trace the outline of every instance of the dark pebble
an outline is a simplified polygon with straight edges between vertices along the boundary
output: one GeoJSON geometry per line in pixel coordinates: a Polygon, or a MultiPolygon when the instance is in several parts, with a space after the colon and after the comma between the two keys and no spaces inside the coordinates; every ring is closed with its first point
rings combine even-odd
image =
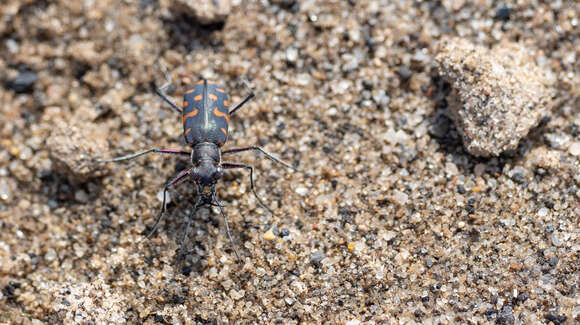
{"type": "Polygon", "coordinates": [[[512,306],[510,305],[504,305],[500,313],[498,314],[496,323],[501,324],[513,324],[515,320],[515,318],[513,314],[512,306]]]}
{"type": "Polygon", "coordinates": [[[429,286],[429,290],[433,293],[437,293],[441,287],[441,284],[439,283],[435,284],[433,284],[429,286]]]}
{"type": "Polygon", "coordinates": [[[504,4],[496,11],[495,15],[495,19],[504,21],[508,21],[510,18],[510,14],[511,16],[512,9],[508,7],[504,4]]]}
{"type": "Polygon", "coordinates": [[[431,268],[434,264],[433,260],[429,257],[428,256],[425,260],[425,265],[429,268],[431,268]]]}
{"type": "Polygon", "coordinates": [[[180,305],[184,303],[185,301],[185,299],[178,295],[173,295],[172,299],[171,300],[172,303],[175,304],[180,305]]]}
{"type": "Polygon", "coordinates": [[[516,172],[516,173],[513,174],[511,178],[517,183],[521,184],[522,183],[525,181],[525,176],[521,173],[516,172]]]}
{"type": "Polygon", "coordinates": [[[518,295],[517,300],[519,303],[523,303],[524,302],[529,298],[529,294],[525,292],[523,292],[518,295]]]}
{"type": "Polygon", "coordinates": [[[25,71],[20,73],[17,77],[10,81],[6,82],[6,87],[18,93],[32,92],[34,83],[38,80],[38,76],[35,72],[29,71],[25,71]]]}
{"type": "Polygon", "coordinates": [[[190,266],[185,266],[182,271],[182,274],[187,277],[191,274],[192,270],[192,267],[190,266]]]}
{"type": "Polygon", "coordinates": [[[310,258],[312,263],[317,266],[320,266],[320,263],[325,257],[324,253],[320,251],[316,251],[316,252],[310,254],[310,258]]]}
{"type": "Polygon", "coordinates": [[[445,116],[441,115],[436,119],[434,123],[429,126],[428,132],[432,137],[437,138],[445,138],[448,134],[450,126],[451,120],[445,116]]]}
{"type": "Polygon", "coordinates": [[[408,81],[411,77],[413,73],[408,66],[402,66],[397,69],[397,73],[403,82],[404,82],[408,81]]]}
{"type": "Polygon", "coordinates": [[[475,212],[474,203],[475,205],[475,199],[471,198],[467,201],[466,209],[469,214],[471,214],[475,212]]]}
{"type": "Polygon", "coordinates": [[[414,315],[415,317],[420,319],[424,317],[425,315],[425,313],[420,310],[415,310],[414,315]]]}
{"type": "Polygon", "coordinates": [[[574,123],[570,123],[568,127],[568,130],[571,135],[576,138],[576,137],[580,136],[580,127],[579,125],[574,123]]]}
{"type": "Polygon", "coordinates": [[[366,79],[362,81],[362,85],[365,90],[372,90],[373,88],[373,82],[369,80],[366,79]]]}
{"type": "Polygon", "coordinates": [[[494,309],[486,309],[486,311],[484,313],[485,316],[489,319],[496,314],[497,314],[497,311],[494,309]]]}
{"type": "Polygon", "coordinates": [[[567,320],[567,317],[563,315],[558,315],[552,312],[548,312],[550,313],[546,314],[545,319],[552,322],[557,325],[562,324],[567,320]]]}

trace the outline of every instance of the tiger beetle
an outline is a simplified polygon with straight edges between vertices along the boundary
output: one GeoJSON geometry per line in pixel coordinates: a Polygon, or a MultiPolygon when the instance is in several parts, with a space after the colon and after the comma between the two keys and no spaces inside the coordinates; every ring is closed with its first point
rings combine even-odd
{"type": "MultiPolygon", "coordinates": [[[[155,148],[107,160],[98,160],[102,162],[115,162],[133,159],[152,152],[182,156],[190,156],[192,167],[181,172],[164,187],[161,211],[152,229],[145,238],[149,238],[155,231],[167,209],[166,202],[166,193],[169,188],[189,178],[197,185],[197,196],[192,215],[196,213],[197,209],[205,205],[218,207],[224,220],[227,235],[239,261],[240,257],[230,233],[227,217],[220,202],[215,194],[215,185],[222,176],[225,169],[245,169],[249,171],[251,189],[259,204],[268,211],[274,214],[272,210],[264,204],[255,191],[253,176],[253,167],[246,164],[222,161],[222,156],[248,151],[258,151],[271,160],[286,167],[298,171],[294,167],[273,156],[257,146],[253,146],[221,150],[221,147],[227,142],[229,118],[255,95],[245,80],[243,82],[250,92],[248,96],[231,109],[228,96],[224,90],[211,81],[201,80],[187,90],[183,97],[183,110],[173,103],[164,92],[170,82],[156,89],[156,93],[175,111],[182,115],[183,133],[186,144],[191,147],[191,152],[171,149],[161,149],[155,148]]],[[[189,217],[183,239],[185,244],[191,220],[189,217]]]]}

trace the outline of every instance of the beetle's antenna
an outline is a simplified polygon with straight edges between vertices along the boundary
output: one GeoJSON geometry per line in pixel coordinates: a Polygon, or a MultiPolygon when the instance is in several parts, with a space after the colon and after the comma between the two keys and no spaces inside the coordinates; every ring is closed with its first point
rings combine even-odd
{"type": "Polygon", "coordinates": [[[156,92],[158,96],[159,96],[168,104],[169,104],[172,109],[180,114],[182,114],[182,110],[171,100],[169,99],[165,93],[165,90],[171,86],[172,84],[170,76],[165,65],[161,62],[157,63],[159,64],[160,68],[166,79],[166,82],[160,87],[156,88],[156,92]]]}
{"type": "Polygon", "coordinates": [[[250,93],[247,97],[233,107],[229,112],[230,115],[234,114],[237,110],[241,108],[243,105],[254,97],[255,97],[255,93],[254,92],[247,81],[243,78],[242,77],[242,81],[250,93]]]}

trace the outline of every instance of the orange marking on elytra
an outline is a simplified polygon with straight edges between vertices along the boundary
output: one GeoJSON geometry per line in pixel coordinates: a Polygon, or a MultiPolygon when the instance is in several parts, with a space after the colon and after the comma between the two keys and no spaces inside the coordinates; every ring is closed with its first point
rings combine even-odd
{"type": "Polygon", "coordinates": [[[221,93],[225,93],[225,90],[224,90],[220,88],[216,88],[216,92],[217,91],[221,93]]]}
{"type": "Polygon", "coordinates": [[[202,95],[198,95],[193,98],[195,99],[193,100],[198,101],[202,99],[202,95]]]}
{"type": "Polygon", "coordinates": [[[191,130],[191,128],[188,128],[184,133],[184,135],[187,135],[191,130]]]}
{"type": "Polygon", "coordinates": [[[195,116],[198,114],[198,109],[194,109],[193,111],[187,114],[183,115],[183,123],[185,123],[186,119],[187,121],[187,118],[195,116]]]}
{"type": "Polygon", "coordinates": [[[183,104],[184,107],[188,106],[189,102],[188,104],[188,101],[184,101],[183,104]]]}
{"type": "Polygon", "coordinates": [[[226,130],[224,129],[226,128],[221,128],[222,132],[227,136],[228,135],[226,130]]]}
{"type": "Polygon", "coordinates": [[[195,90],[195,88],[192,88],[188,90],[187,89],[186,94],[188,94],[193,93],[195,90]]]}
{"type": "Polygon", "coordinates": [[[209,98],[215,101],[217,100],[217,96],[214,94],[209,94],[209,96],[208,94],[209,98]]]}
{"type": "Polygon", "coordinates": [[[223,112],[219,111],[217,107],[216,107],[213,112],[214,114],[215,115],[219,117],[223,117],[225,118],[227,123],[229,123],[229,116],[225,113],[221,113],[223,112]]]}
{"type": "Polygon", "coordinates": [[[226,100],[224,100],[223,105],[227,107],[229,106],[229,102],[226,100]]]}
{"type": "Polygon", "coordinates": [[[216,83],[212,81],[208,80],[207,79],[207,83],[213,85],[217,84],[216,83]]]}
{"type": "Polygon", "coordinates": [[[196,84],[197,85],[199,85],[203,83],[203,80],[199,80],[196,84]]]}

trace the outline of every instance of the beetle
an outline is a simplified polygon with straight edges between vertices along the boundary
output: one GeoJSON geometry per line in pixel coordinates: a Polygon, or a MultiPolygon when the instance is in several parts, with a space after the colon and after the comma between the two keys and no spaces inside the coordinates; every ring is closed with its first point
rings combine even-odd
{"type": "MultiPolygon", "coordinates": [[[[296,168],[270,154],[258,146],[252,146],[222,150],[228,138],[230,116],[255,96],[253,92],[245,80],[243,82],[250,92],[248,96],[230,109],[230,101],[226,91],[214,82],[202,79],[186,90],[183,99],[183,110],[168,98],[164,91],[170,84],[170,82],[156,89],[156,93],[175,111],[182,115],[183,134],[186,144],[190,147],[190,151],[155,148],[107,160],[98,160],[102,162],[116,162],[134,159],[149,153],[160,153],[181,156],[189,156],[192,167],[182,171],[164,187],[161,211],[152,229],[146,237],[147,239],[154,233],[167,210],[166,201],[166,193],[170,187],[174,186],[188,179],[197,185],[197,196],[192,215],[196,213],[197,209],[205,205],[218,207],[225,224],[227,235],[239,260],[239,255],[230,233],[227,217],[223,210],[223,206],[216,196],[215,189],[216,184],[223,175],[224,170],[235,169],[245,169],[249,170],[251,190],[261,206],[273,214],[272,210],[264,204],[255,191],[253,174],[254,170],[251,165],[222,161],[222,156],[248,151],[258,151],[271,160],[295,171],[296,168]]],[[[190,226],[191,217],[187,223],[183,239],[184,243],[190,226]]]]}

